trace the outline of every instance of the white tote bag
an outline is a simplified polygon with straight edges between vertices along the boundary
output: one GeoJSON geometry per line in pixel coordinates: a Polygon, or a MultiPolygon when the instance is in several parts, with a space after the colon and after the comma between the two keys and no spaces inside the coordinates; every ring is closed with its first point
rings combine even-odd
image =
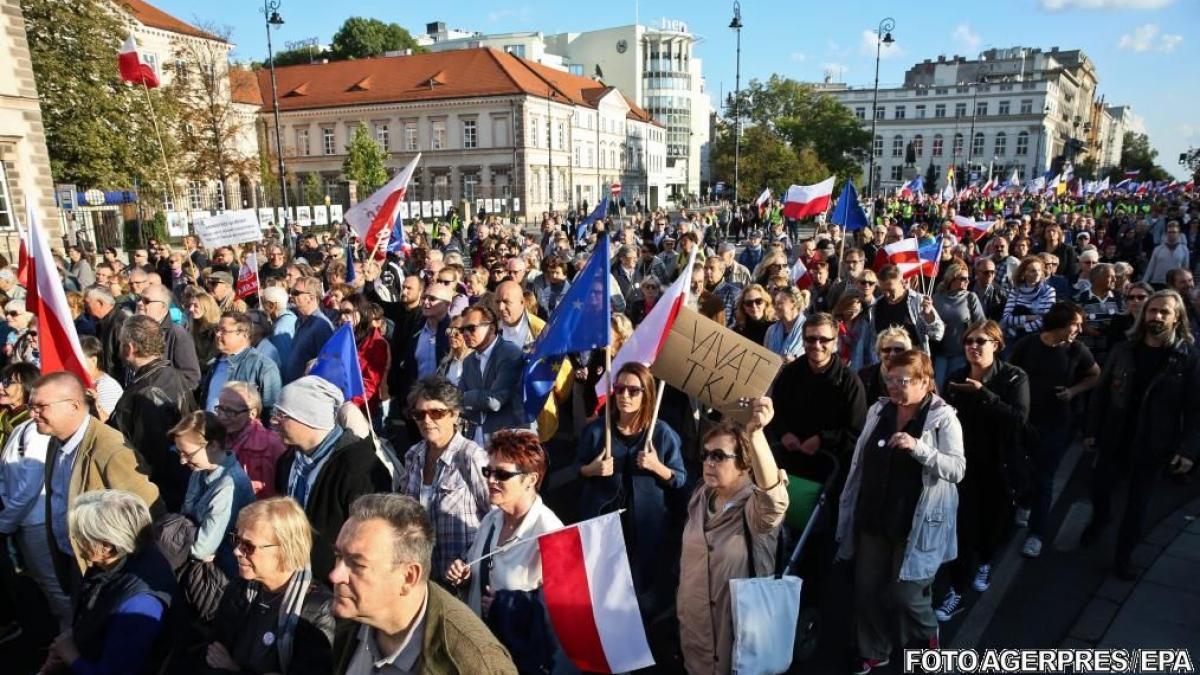
{"type": "Polygon", "coordinates": [[[730,579],[732,616],[734,632],[732,670],[735,675],[761,675],[785,673],[791,665],[799,610],[802,580],[794,576],[771,577],[730,579]]]}

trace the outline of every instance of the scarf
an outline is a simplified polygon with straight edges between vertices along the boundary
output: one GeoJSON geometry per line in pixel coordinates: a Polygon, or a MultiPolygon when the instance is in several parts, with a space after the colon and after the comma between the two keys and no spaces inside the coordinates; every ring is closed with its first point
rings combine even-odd
{"type": "Polygon", "coordinates": [[[297,473],[292,496],[302,507],[306,505],[308,487],[308,477],[332,451],[342,434],[342,428],[335,425],[328,435],[311,455],[301,452],[296,452],[294,465],[297,473]]]}
{"type": "MultiPolygon", "coordinates": [[[[296,628],[301,618],[301,613],[304,601],[312,582],[312,573],[310,568],[306,567],[295,572],[289,580],[285,588],[276,630],[278,656],[282,672],[288,672],[293,650],[296,628]]],[[[249,604],[253,605],[262,591],[262,584],[255,582],[246,585],[246,597],[249,604]]]]}
{"type": "Polygon", "coordinates": [[[789,333],[785,335],[782,320],[776,322],[769,327],[764,340],[765,346],[773,352],[782,356],[800,356],[803,352],[802,344],[804,317],[801,313],[795,321],[789,333]]]}

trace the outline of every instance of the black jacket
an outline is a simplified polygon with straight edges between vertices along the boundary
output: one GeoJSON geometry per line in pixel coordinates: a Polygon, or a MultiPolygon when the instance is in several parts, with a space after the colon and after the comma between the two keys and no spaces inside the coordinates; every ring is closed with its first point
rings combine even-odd
{"type": "MultiPolygon", "coordinates": [[[[306,500],[305,511],[314,530],[312,557],[313,580],[329,586],[328,576],[334,567],[333,546],[341,528],[348,516],[352,502],[360,495],[391,491],[391,476],[376,454],[372,440],[359,438],[348,432],[343,432],[320,470],[306,500]]],[[[289,478],[297,450],[291,447],[279,460],[276,467],[276,490],[279,495],[293,496],[288,490],[289,478]]]]}
{"type": "MultiPolygon", "coordinates": [[[[766,432],[773,441],[778,441],[786,433],[790,432],[802,441],[814,435],[820,435],[822,449],[832,451],[841,461],[844,468],[848,466],[866,419],[867,407],[864,390],[856,375],[835,356],[833,362],[824,373],[813,373],[806,358],[802,357],[782,368],[774,383],[771,394],[775,407],[775,415],[766,432]]],[[[780,466],[791,473],[797,473],[804,461],[802,453],[776,449],[780,466]]]]}
{"type": "Polygon", "coordinates": [[[1128,431],[1132,431],[1137,445],[1130,449],[1135,461],[1156,463],[1169,461],[1176,453],[1195,460],[1200,452],[1200,353],[1194,345],[1181,340],[1173,346],[1162,370],[1153,376],[1141,400],[1133,400],[1135,369],[1135,350],[1141,341],[1128,340],[1113,346],[1098,383],[1092,393],[1086,435],[1096,439],[1102,451],[1114,451],[1128,431]]]}
{"type": "MultiPolygon", "coordinates": [[[[327,675],[333,671],[332,654],[335,626],[331,608],[332,596],[326,587],[314,581],[305,595],[293,637],[291,659],[285,675],[327,675]]],[[[213,623],[213,641],[221,643],[232,655],[238,653],[237,646],[248,641],[261,641],[264,635],[248,633],[248,622],[262,588],[259,583],[238,579],[227,586],[213,623]]],[[[277,638],[273,645],[276,650],[279,643],[277,638]]],[[[215,673],[229,673],[229,671],[211,671],[215,673]]]]}
{"type": "Polygon", "coordinates": [[[1029,382],[1027,374],[1020,367],[996,360],[988,377],[982,383],[984,387],[975,392],[954,385],[963,384],[970,375],[970,366],[958,370],[948,376],[942,395],[956,410],[962,427],[964,448],[968,467],[965,479],[974,483],[979,480],[988,481],[998,477],[1005,481],[1005,486],[1010,496],[1021,495],[1028,486],[1030,469],[1024,442],[1030,403],[1029,382]]]}
{"type": "Polygon", "coordinates": [[[174,323],[168,313],[160,323],[163,333],[165,344],[164,358],[178,370],[189,390],[194,390],[199,385],[201,377],[201,370],[194,340],[190,332],[185,326],[174,323]]]}
{"type": "Polygon", "coordinates": [[[120,355],[119,337],[124,321],[131,315],[129,311],[118,306],[114,306],[104,318],[95,320],[96,334],[101,343],[102,349],[99,361],[100,369],[122,384],[126,382],[126,367],[120,355]]]}
{"type": "Polygon", "coordinates": [[[172,443],[167,432],[186,415],[196,409],[190,388],[179,371],[160,358],[135,370],[130,381],[106,423],[124,434],[127,445],[140,451],[151,467],[150,479],[159,487],[168,511],[177,512],[182,504],[190,472],[180,464],[178,456],[170,450],[172,443]]]}

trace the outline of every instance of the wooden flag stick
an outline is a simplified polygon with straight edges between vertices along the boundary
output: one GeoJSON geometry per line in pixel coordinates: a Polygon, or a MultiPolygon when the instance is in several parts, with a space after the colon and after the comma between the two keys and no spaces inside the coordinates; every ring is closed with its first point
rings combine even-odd
{"type": "Polygon", "coordinates": [[[479,563],[492,557],[518,546],[536,542],[542,537],[578,527],[594,519],[623,513],[627,510],[622,508],[615,511],[603,514],[594,518],[588,519],[552,530],[538,534],[530,538],[517,540],[492,550],[491,552],[467,563],[467,567],[473,567],[479,563]]]}
{"type": "Polygon", "coordinates": [[[160,153],[165,173],[165,186],[171,197],[172,206],[177,209],[179,205],[177,199],[172,178],[172,174],[163,143],[155,110],[153,106],[148,87],[143,78],[142,85],[160,153]]]}
{"type": "Polygon", "coordinates": [[[612,433],[611,429],[612,423],[612,407],[615,403],[613,389],[611,344],[604,347],[605,357],[606,394],[605,409],[605,446],[603,457],[609,460],[612,456],[612,433]]]}

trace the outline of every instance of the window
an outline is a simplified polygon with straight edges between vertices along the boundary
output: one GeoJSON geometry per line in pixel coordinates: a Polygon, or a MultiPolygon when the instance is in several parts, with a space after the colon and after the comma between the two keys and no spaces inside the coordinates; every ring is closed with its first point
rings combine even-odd
{"type": "Polygon", "coordinates": [[[875,109],[875,119],[885,119],[884,110],[885,110],[883,106],[877,106],[875,109]]]}
{"type": "Polygon", "coordinates": [[[13,223],[11,197],[9,192],[6,168],[2,162],[0,162],[0,229],[6,230],[13,227],[13,223]]]}
{"type": "Polygon", "coordinates": [[[1015,149],[1015,154],[1018,156],[1024,156],[1028,155],[1029,137],[1029,133],[1025,131],[1018,132],[1015,149]]]}
{"type": "Polygon", "coordinates": [[[882,157],[884,144],[883,137],[877,135],[874,140],[873,152],[874,156],[878,157],[882,157]]]}
{"type": "Polygon", "coordinates": [[[906,119],[906,107],[902,105],[898,105],[895,109],[895,119],[906,119]]]}
{"type": "Polygon", "coordinates": [[[450,182],[448,174],[438,174],[434,176],[433,187],[434,192],[433,196],[435,200],[443,200],[451,198],[450,191],[450,182]]]}
{"type": "Polygon", "coordinates": [[[578,167],[581,166],[581,159],[582,151],[581,146],[578,142],[574,145],[573,154],[574,166],[578,167]]]}
{"type": "Polygon", "coordinates": [[[975,108],[975,115],[978,116],[984,116],[984,117],[988,115],[988,103],[985,101],[977,101],[975,108]]]}
{"type": "Polygon", "coordinates": [[[520,58],[525,58],[525,45],[507,45],[504,47],[504,51],[520,58]]]}
{"type": "Polygon", "coordinates": [[[145,52],[139,52],[138,53],[144,63],[150,66],[155,73],[159,73],[157,58],[156,54],[145,52]]]}
{"type": "Polygon", "coordinates": [[[309,156],[310,152],[309,141],[309,128],[297,128],[295,132],[295,141],[297,152],[300,156],[309,156]]]}
{"type": "Polygon", "coordinates": [[[935,118],[942,118],[946,117],[946,104],[935,104],[935,118]]]}
{"type": "Polygon", "coordinates": [[[204,184],[200,181],[189,181],[188,186],[188,190],[189,210],[196,211],[203,209],[203,200],[204,184]]]}
{"type": "Polygon", "coordinates": [[[971,152],[972,156],[982,155],[984,153],[985,141],[985,135],[981,132],[977,132],[973,137],[971,152]]]}
{"type": "Polygon", "coordinates": [[[604,148],[602,144],[598,153],[598,168],[606,168],[606,161],[605,163],[606,153],[604,148]]]}
{"type": "Polygon", "coordinates": [[[1030,99],[1024,99],[1020,101],[1020,114],[1025,115],[1033,114],[1033,101],[1030,99]]]}
{"type": "Polygon", "coordinates": [[[557,144],[559,149],[562,149],[566,147],[566,127],[565,123],[561,121],[557,123],[557,132],[558,140],[557,144]]]}
{"type": "Polygon", "coordinates": [[[1010,109],[1010,101],[1005,100],[999,102],[998,107],[998,115],[1006,116],[1011,114],[1010,109]]]}
{"type": "Polygon", "coordinates": [[[223,185],[219,180],[218,182],[214,183],[215,210],[220,211],[226,210],[226,204],[225,193],[223,185]]]}
{"type": "Polygon", "coordinates": [[[418,140],[418,129],[416,124],[410,123],[406,123],[404,128],[405,138],[405,149],[408,151],[416,151],[419,149],[418,140]]]}
{"type": "Polygon", "coordinates": [[[931,151],[931,155],[935,157],[939,157],[943,156],[943,136],[940,134],[936,134],[933,138],[931,151]]]}
{"type": "Polygon", "coordinates": [[[390,131],[388,123],[375,123],[375,137],[378,144],[384,152],[390,152],[390,131]]]}
{"type": "Polygon", "coordinates": [[[913,137],[912,142],[914,153],[917,157],[921,157],[923,154],[923,135],[918,134],[913,137]]]}
{"type": "Polygon", "coordinates": [[[865,119],[865,107],[861,106],[857,106],[859,107],[855,107],[855,117],[861,120],[865,119]]]}
{"type": "Polygon", "coordinates": [[[966,117],[967,105],[964,101],[964,103],[957,103],[955,106],[955,117],[966,117]]]}
{"type": "Polygon", "coordinates": [[[926,119],[926,105],[920,104],[915,106],[915,117],[918,119],[926,119]]]}
{"type": "Polygon", "coordinates": [[[476,190],[479,183],[479,174],[475,172],[463,172],[461,175],[461,195],[463,200],[474,201],[476,197],[476,190]]]}
{"type": "Polygon", "coordinates": [[[187,61],[180,59],[175,60],[174,68],[176,81],[181,84],[188,84],[188,70],[187,61]]]}
{"type": "Polygon", "coordinates": [[[902,180],[902,165],[895,165],[890,168],[890,180],[898,182],[902,180]]]}
{"type": "Polygon", "coordinates": [[[964,142],[964,137],[962,133],[956,133],[953,142],[953,155],[956,157],[961,156],[964,142]]]}
{"type": "Polygon", "coordinates": [[[539,147],[539,140],[541,136],[539,132],[539,121],[537,117],[531,116],[530,123],[530,147],[539,147]]]}
{"type": "Polygon", "coordinates": [[[994,142],[994,155],[998,157],[1003,157],[1007,151],[1007,136],[1003,131],[996,134],[994,142]]]}
{"type": "Polygon", "coordinates": [[[442,149],[446,147],[446,125],[444,120],[435,120],[431,122],[431,149],[436,150],[442,149]]]}
{"type": "Polygon", "coordinates": [[[891,155],[894,157],[903,157],[904,153],[904,138],[900,135],[895,135],[893,138],[891,155]]]}
{"type": "MultiPolygon", "coordinates": [[[[464,148],[471,149],[478,147],[478,134],[477,121],[473,119],[468,119],[462,121],[463,145],[464,148]]],[[[465,197],[465,188],[464,195],[465,197]]]]}
{"type": "Polygon", "coordinates": [[[569,64],[568,67],[570,73],[574,75],[580,76],[584,76],[584,66],[581,64],[569,64]]]}
{"type": "Polygon", "coordinates": [[[591,168],[594,163],[594,154],[595,150],[593,147],[589,146],[587,150],[587,161],[585,165],[586,167],[591,168]]]}
{"type": "Polygon", "coordinates": [[[335,130],[331,127],[322,127],[322,142],[323,154],[328,155],[336,154],[335,130]]]}

